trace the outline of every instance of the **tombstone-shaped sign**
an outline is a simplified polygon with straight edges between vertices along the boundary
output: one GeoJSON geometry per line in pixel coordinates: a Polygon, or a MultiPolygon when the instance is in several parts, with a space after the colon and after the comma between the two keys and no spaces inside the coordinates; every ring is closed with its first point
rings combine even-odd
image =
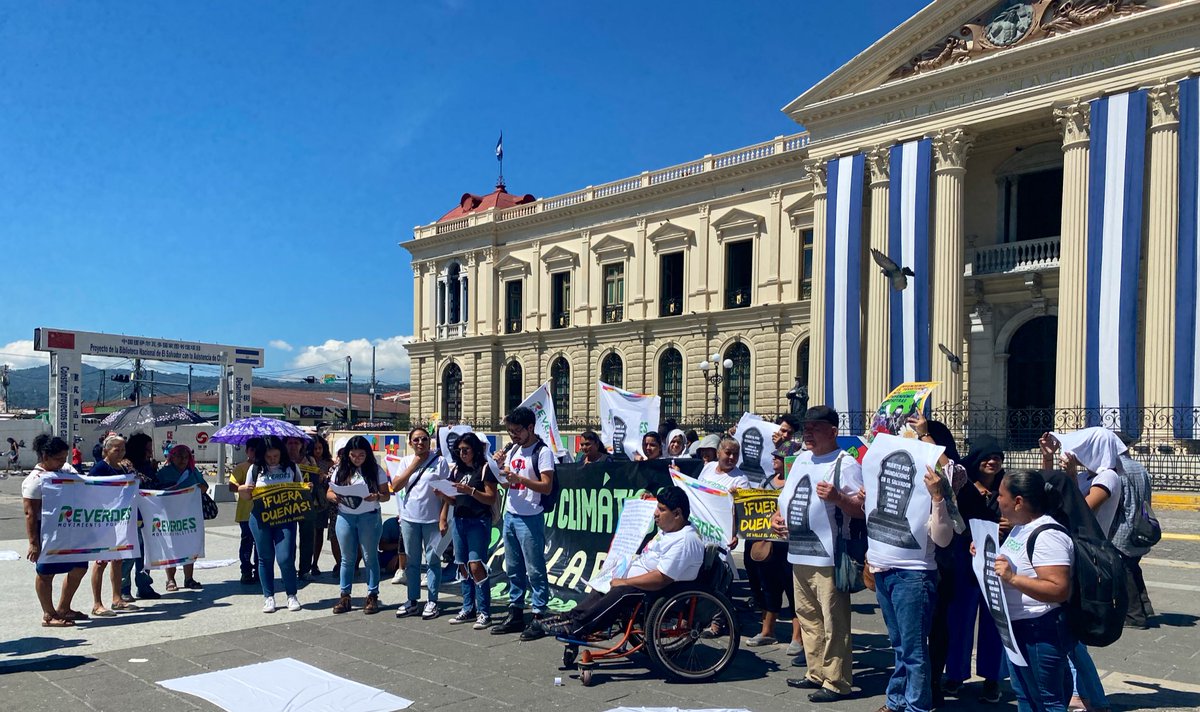
{"type": "Polygon", "coordinates": [[[630,459],[628,454],[626,453],[624,444],[627,432],[627,424],[620,416],[613,416],[614,424],[614,431],[612,441],[612,455],[614,459],[621,460],[626,460],[630,459]]]}
{"type": "Polygon", "coordinates": [[[1005,600],[1001,586],[1001,581],[994,568],[997,549],[996,541],[990,535],[985,538],[984,549],[984,560],[985,564],[982,568],[982,576],[985,588],[986,602],[1003,644],[1006,649],[1016,649],[1016,645],[1010,636],[1010,628],[1005,600]]]}
{"type": "Polygon", "coordinates": [[[826,557],[830,556],[819,537],[811,528],[809,513],[812,490],[811,481],[807,473],[798,481],[787,511],[788,539],[788,554],[799,556],[826,557]]]}
{"type": "Polygon", "coordinates": [[[910,529],[907,513],[917,477],[917,469],[911,455],[904,451],[897,451],[883,458],[875,509],[869,515],[867,523],[868,537],[897,548],[917,550],[921,548],[910,529]]]}
{"type": "Polygon", "coordinates": [[[758,429],[751,428],[743,431],[741,443],[741,469],[748,475],[752,482],[760,482],[765,478],[766,474],[763,470],[761,461],[764,444],[762,433],[758,429]]]}

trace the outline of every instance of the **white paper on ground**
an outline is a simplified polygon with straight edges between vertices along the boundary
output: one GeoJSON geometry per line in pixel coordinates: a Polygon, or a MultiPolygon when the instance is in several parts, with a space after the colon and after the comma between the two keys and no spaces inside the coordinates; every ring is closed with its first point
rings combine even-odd
{"type": "Polygon", "coordinates": [[[233,559],[205,560],[203,559],[195,562],[194,567],[197,569],[212,569],[233,566],[239,564],[239,560],[233,559]]]}
{"type": "Polygon", "coordinates": [[[2,550],[0,553],[0,561],[12,561],[21,560],[22,558],[18,552],[10,550],[2,550]]]}
{"type": "Polygon", "coordinates": [[[655,707],[656,708],[640,707],[631,707],[623,706],[606,711],[609,712],[750,712],[749,710],[738,708],[712,708],[692,710],[673,707],[669,708],[655,707]]]}
{"type": "Polygon", "coordinates": [[[336,676],[291,658],[277,660],[219,671],[162,681],[156,683],[168,689],[202,698],[228,712],[313,712],[336,709],[342,712],[389,712],[408,708],[413,701],[336,676]]]}

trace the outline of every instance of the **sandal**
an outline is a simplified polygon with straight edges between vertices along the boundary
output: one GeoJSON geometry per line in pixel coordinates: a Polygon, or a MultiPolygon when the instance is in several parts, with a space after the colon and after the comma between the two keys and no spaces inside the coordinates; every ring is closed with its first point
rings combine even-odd
{"type": "Polygon", "coordinates": [[[71,627],[75,626],[75,622],[73,620],[69,620],[53,616],[44,616],[42,624],[43,627],[71,627]]]}
{"type": "Polygon", "coordinates": [[[80,611],[72,610],[58,613],[58,616],[66,620],[76,621],[79,620],[89,620],[89,616],[80,611]]]}
{"type": "Polygon", "coordinates": [[[176,592],[180,589],[174,580],[169,580],[165,586],[165,591],[170,592],[176,592]]]}
{"type": "Polygon", "coordinates": [[[194,579],[188,579],[183,584],[184,588],[192,590],[199,590],[203,588],[202,584],[194,579]]]}
{"type": "Polygon", "coordinates": [[[97,617],[115,617],[116,613],[109,609],[101,607],[94,607],[91,615],[97,617]]]}
{"type": "Polygon", "coordinates": [[[121,601],[119,602],[114,602],[110,608],[114,611],[125,611],[132,612],[141,610],[141,608],[134,604],[121,601]]]}

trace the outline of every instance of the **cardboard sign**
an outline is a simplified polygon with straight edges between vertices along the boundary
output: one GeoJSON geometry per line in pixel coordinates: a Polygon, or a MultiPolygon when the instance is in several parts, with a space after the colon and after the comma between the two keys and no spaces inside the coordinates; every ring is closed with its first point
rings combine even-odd
{"type": "Polygon", "coordinates": [[[756,415],[744,413],[739,420],[734,436],[740,447],[738,466],[748,477],[752,485],[760,486],[773,476],[773,453],[775,449],[773,439],[780,427],[763,419],[756,415]]]}
{"type": "Polygon", "coordinates": [[[252,512],[264,526],[278,526],[303,520],[314,508],[309,483],[282,483],[256,487],[253,494],[254,502],[252,512]]]}
{"type": "Polygon", "coordinates": [[[771,527],[771,519],[777,510],[779,492],[775,490],[761,489],[738,489],[733,495],[735,518],[737,522],[737,535],[741,540],[752,541],[757,540],[784,541],[784,538],[774,533],[771,527]]]}

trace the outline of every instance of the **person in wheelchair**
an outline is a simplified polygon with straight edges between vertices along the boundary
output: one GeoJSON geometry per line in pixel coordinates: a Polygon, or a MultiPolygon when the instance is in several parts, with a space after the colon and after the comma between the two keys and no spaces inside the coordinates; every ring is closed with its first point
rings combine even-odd
{"type": "Polygon", "coordinates": [[[624,577],[613,577],[608,593],[593,591],[568,613],[548,619],[543,624],[544,631],[553,634],[579,635],[585,632],[603,630],[641,598],[630,594],[660,591],[675,583],[694,581],[700,572],[705,554],[705,546],[689,523],[690,503],[684,490],[677,486],[668,486],[659,492],[654,517],[659,532],[631,562],[624,577]]]}

